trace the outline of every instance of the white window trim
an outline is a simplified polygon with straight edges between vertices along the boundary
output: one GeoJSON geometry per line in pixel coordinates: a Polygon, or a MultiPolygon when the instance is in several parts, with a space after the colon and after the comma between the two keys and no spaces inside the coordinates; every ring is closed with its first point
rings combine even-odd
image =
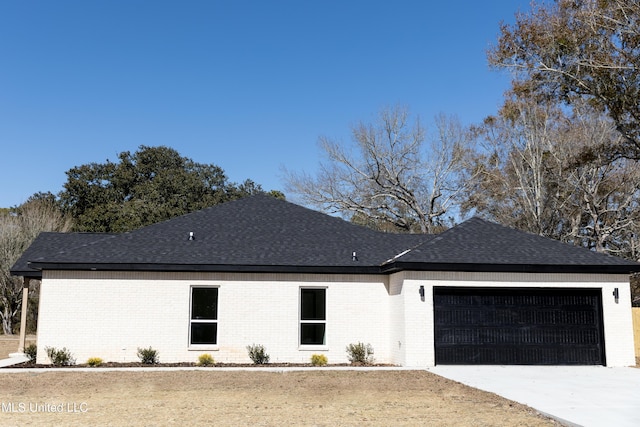
{"type": "Polygon", "coordinates": [[[214,320],[209,319],[203,320],[195,319],[191,319],[192,313],[193,288],[214,288],[218,289],[218,298],[216,310],[219,317],[220,291],[220,286],[192,285],[189,289],[189,301],[188,318],[187,351],[201,351],[205,350],[210,351],[218,351],[219,349],[218,341],[219,335],[217,330],[216,335],[216,344],[191,344],[191,323],[212,323],[219,324],[219,318],[214,320]]]}
{"type": "Polygon", "coordinates": [[[298,294],[298,327],[297,342],[299,351],[325,351],[329,350],[328,339],[328,309],[327,311],[328,303],[328,286],[300,286],[298,294]],[[325,289],[325,320],[302,320],[302,291],[309,289],[325,289]],[[307,324],[312,323],[325,324],[324,344],[311,344],[305,345],[300,342],[302,325],[303,323],[307,324]]]}

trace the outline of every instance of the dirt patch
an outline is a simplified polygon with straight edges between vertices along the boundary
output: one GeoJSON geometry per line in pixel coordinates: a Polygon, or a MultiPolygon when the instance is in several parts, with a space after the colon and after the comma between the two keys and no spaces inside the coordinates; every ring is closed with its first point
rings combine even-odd
{"type": "Polygon", "coordinates": [[[0,399],[0,425],[144,425],[192,425],[213,424],[222,426],[249,425],[273,426],[288,425],[341,426],[346,425],[437,425],[546,426],[555,424],[531,409],[489,393],[477,390],[424,371],[318,371],[278,373],[259,371],[226,372],[213,369],[209,371],[132,372],[51,372],[0,373],[2,392],[0,399]]]}
{"type": "MultiPolygon", "coordinates": [[[[151,367],[144,371],[78,372],[73,369],[57,372],[46,369],[13,373],[0,372],[0,425],[66,425],[73,426],[96,425],[204,425],[229,426],[246,425],[269,426],[292,425],[307,426],[394,425],[405,426],[422,425],[461,426],[548,426],[557,424],[532,409],[490,393],[471,388],[425,371],[336,371],[325,369],[301,372],[264,372],[258,367],[248,371],[230,372],[212,368],[205,370],[158,371],[151,367]]],[[[17,338],[0,337],[0,359],[17,350],[17,338]]]]}

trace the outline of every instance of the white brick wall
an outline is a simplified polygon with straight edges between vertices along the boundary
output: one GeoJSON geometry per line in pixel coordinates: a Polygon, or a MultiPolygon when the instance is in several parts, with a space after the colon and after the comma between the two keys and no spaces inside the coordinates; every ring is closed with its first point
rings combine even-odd
{"type": "Polygon", "coordinates": [[[137,347],[152,347],[158,350],[161,362],[196,361],[200,354],[209,353],[219,362],[250,363],[245,346],[256,343],[264,345],[273,362],[307,363],[315,352],[327,355],[330,363],[347,363],[346,345],[360,341],[373,345],[377,362],[413,366],[433,366],[435,362],[433,339],[433,286],[565,287],[602,288],[606,358],[608,366],[626,366],[635,364],[628,278],[622,275],[578,275],[439,272],[402,272],[390,276],[358,275],[164,273],[95,272],[45,272],[41,287],[38,329],[38,363],[48,363],[44,347],[69,348],[80,364],[90,357],[100,357],[106,361],[137,361],[137,347]],[[191,349],[188,342],[190,290],[192,286],[217,286],[219,290],[218,321],[218,346],[191,349]],[[299,324],[299,293],[302,286],[327,287],[327,346],[311,348],[298,346],[299,324]],[[619,303],[615,303],[612,293],[617,286],[620,294],[619,303]],[[425,301],[420,300],[419,286],[425,286],[425,301]]]}
{"type": "Polygon", "coordinates": [[[38,363],[47,363],[44,347],[69,348],[80,364],[90,357],[100,357],[106,361],[138,361],[136,353],[138,347],[152,347],[159,351],[160,362],[196,361],[200,354],[209,353],[219,362],[250,363],[245,346],[256,343],[264,345],[273,362],[307,363],[315,352],[327,355],[330,363],[347,363],[346,345],[360,341],[374,346],[376,360],[389,364],[388,292],[382,276],[298,275],[138,273],[90,272],[45,272],[41,293],[38,332],[38,363]],[[188,341],[190,290],[192,286],[215,286],[219,287],[218,322],[218,346],[190,348],[188,341]],[[305,348],[298,345],[299,325],[299,294],[301,286],[318,286],[327,288],[327,346],[305,348]]]}

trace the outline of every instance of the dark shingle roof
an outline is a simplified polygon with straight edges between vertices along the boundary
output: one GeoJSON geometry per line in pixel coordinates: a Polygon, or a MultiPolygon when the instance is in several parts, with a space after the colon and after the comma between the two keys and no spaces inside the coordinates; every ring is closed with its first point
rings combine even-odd
{"type": "Polygon", "coordinates": [[[444,232],[425,242],[397,259],[397,264],[403,264],[407,267],[412,264],[429,264],[428,269],[462,270],[523,271],[535,268],[540,271],[549,270],[556,270],[558,266],[571,266],[575,272],[591,270],[603,271],[621,269],[638,269],[640,264],[621,258],[595,252],[529,233],[513,229],[474,217],[444,232]]]}
{"type": "Polygon", "coordinates": [[[624,272],[640,270],[640,264],[596,253],[537,236],[503,227],[477,218],[467,221],[439,235],[413,235],[380,233],[319,212],[268,196],[260,195],[229,202],[120,235],[82,234],[62,235],[48,232],[41,235],[14,266],[12,273],[42,269],[86,269],[184,271],[268,271],[380,273],[409,269],[427,270],[520,271],[579,271],[624,272]],[[356,252],[357,260],[352,259],[352,252],[356,252]],[[33,268],[25,268],[27,260],[33,268]],[[190,231],[196,240],[189,240],[190,231]]]}
{"type": "Polygon", "coordinates": [[[176,270],[219,270],[230,269],[269,270],[291,267],[298,269],[359,269],[376,268],[390,257],[406,248],[408,243],[414,245],[430,236],[389,235],[358,226],[337,218],[268,196],[260,195],[222,204],[123,234],[101,239],[99,243],[57,252],[44,251],[43,255],[29,260],[40,267],[70,268],[70,264],[114,269],[118,265],[133,268],[176,270]],[[352,253],[356,251],[357,261],[352,260],[352,253]],[[196,239],[188,240],[192,231],[196,239]]]}
{"type": "Polygon", "coordinates": [[[41,271],[29,267],[29,262],[44,258],[59,252],[85,247],[90,244],[94,244],[106,238],[113,236],[113,234],[103,233],[69,233],[41,232],[15,263],[11,268],[11,274],[14,275],[28,277],[41,277],[41,271]]]}

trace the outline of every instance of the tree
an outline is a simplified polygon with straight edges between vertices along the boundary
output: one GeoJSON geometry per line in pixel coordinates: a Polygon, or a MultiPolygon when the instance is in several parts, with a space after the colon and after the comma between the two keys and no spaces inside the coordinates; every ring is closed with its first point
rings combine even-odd
{"type": "Polygon", "coordinates": [[[462,205],[463,212],[475,211],[502,224],[540,235],[560,239],[559,230],[557,226],[561,196],[557,187],[557,175],[562,168],[560,161],[554,154],[555,149],[554,144],[558,134],[557,127],[561,112],[556,109],[542,108],[535,103],[513,100],[506,103],[497,117],[488,117],[482,126],[475,128],[480,149],[476,152],[475,162],[470,162],[475,178],[467,199],[462,205]]]}
{"type": "Polygon", "coordinates": [[[438,135],[427,143],[426,133],[419,120],[411,118],[407,109],[396,107],[383,110],[374,124],[359,123],[352,128],[353,146],[348,146],[328,137],[320,137],[320,146],[328,158],[320,166],[320,171],[315,178],[305,174],[287,172],[287,189],[301,198],[303,202],[327,211],[350,217],[354,221],[383,230],[392,229],[408,232],[435,232],[447,226],[449,211],[457,195],[466,187],[458,178],[469,145],[469,135],[456,120],[441,116],[437,120],[438,135]]]}
{"type": "Polygon", "coordinates": [[[515,99],[507,103],[498,117],[488,119],[478,133],[483,147],[476,155],[475,171],[479,171],[472,190],[463,207],[465,211],[473,210],[503,224],[594,250],[636,260],[640,254],[638,250],[640,226],[640,171],[634,161],[625,158],[611,159],[593,148],[605,145],[616,145],[621,137],[611,120],[584,103],[576,102],[570,116],[560,109],[515,99]],[[587,162],[582,155],[585,150],[597,154],[587,162]]]}
{"type": "MultiPolygon", "coordinates": [[[[573,197],[568,200],[567,205],[573,204],[573,211],[580,212],[580,230],[574,230],[571,237],[584,247],[638,261],[640,254],[638,249],[640,226],[640,170],[636,161],[624,158],[620,158],[613,161],[605,154],[589,148],[588,146],[616,145],[621,137],[610,120],[600,116],[592,110],[577,106],[571,118],[571,125],[567,132],[567,139],[571,140],[569,153],[579,160],[567,165],[565,176],[567,186],[575,188],[573,197]],[[595,154],[589,163],[579,157],[585,150],[595,154]]],[[[565,144],[566,149],[570,144],[565,144]]]]}
{"type": "Polygon", "coordinates": [[[502,25],[498,44],[488,52],[489,61],[493,66],[514,70],[513,91],[522,97],[540,100],[555,100],[572,106],[578,99],[587,100],[594,107],[607,114],[613,121],[617,130],[624,137],[620,142],[608,147],[609,155],[640,159],[640,53],[640,2],[624,0],[558,0],[551,4],[541,5],[533,3],[531,12],[518,14],[514,26],[502,25]]]}
{"type": "Polygon", "coordinates": [[[239,185],[229,182],[222,169],[212,164],[201,164],[182,156],[174,149],[162,146],[158,147],[140,146],[136,153],[123,152],[118,155],[119,162],[92,163],[72,168],[67,173],[68,178],[60,195],[60,202],[65,212],[70,213],[75,220],[77,231],[112,232],[123,232],[161,221],[243,196],[262,192],[261,186],[249,180],[239,185]]]}
{"type": "MultiPolygon", "coordinates": [[[[47,195],[38,194],[31,197],[27,202],[5,214],[0,215],[0,317],[2,321],[2,327],[4,334],[12,334],[15,321],[21,308],[23,284],[19,278],[11,276],[9,270],[40,232],[47,231],[70,231],[72,223],[69,217],[62,214],[58,207],[47,195]]],[[[34,293],[35,289],[31,289],[30,293],[34,293]]],[[[32,288],[38,285],[34,283],[32,288]]]]}

